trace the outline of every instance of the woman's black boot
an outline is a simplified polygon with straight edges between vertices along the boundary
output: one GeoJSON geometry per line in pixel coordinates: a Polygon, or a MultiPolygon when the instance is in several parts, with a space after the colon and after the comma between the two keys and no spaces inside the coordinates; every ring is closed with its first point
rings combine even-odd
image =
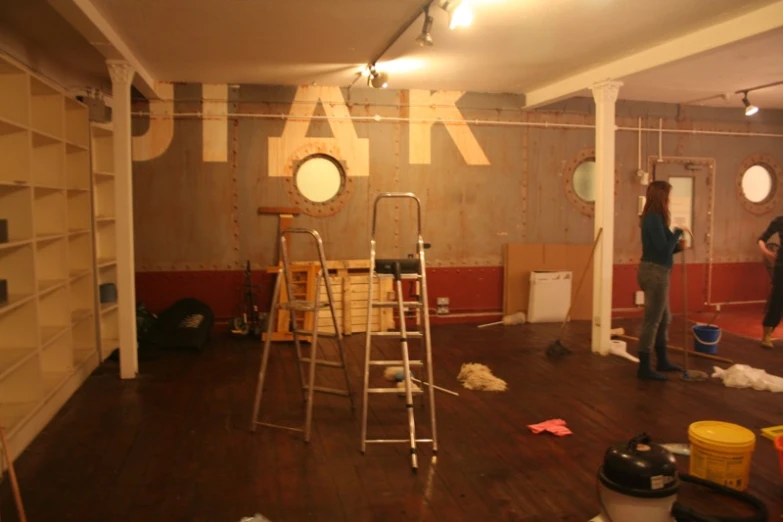
{"type": "Polygon", "coordinates": [[[650,365],[650,353],[644,353],[640,352],[638,356],[640,361],[637,373],[637,378],[644,380],[657,380],[664,381],[669,379],[666,376],[653,370],[650,365]]]}

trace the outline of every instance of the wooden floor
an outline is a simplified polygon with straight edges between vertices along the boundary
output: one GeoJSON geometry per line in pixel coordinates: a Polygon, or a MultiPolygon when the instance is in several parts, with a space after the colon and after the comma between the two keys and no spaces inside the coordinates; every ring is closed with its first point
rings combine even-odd
{"type": "MultiPolygon", "coordinates": [[[[465,324],[433,328],[437,384],[460,391],[460,397],[436,394],[440,446],[436,464],[430,462],[430,447],[422,447],[420,473],[412,475],[404,446],[372,445],[364,456],[359,453],[359,423],[363,335],[347,338],[351,379],[357,398],[357,416],[352,417],[345,398],[318,396],[312,443],[305,445],[296,433],[261,427],[254,435],[247,431],[261,344],[217,337],[204,353],[167,353],[141,362],[141,376],[134,382],[120,382],[113,362],[100,367],[16,463],[29,521],[234,522],[259,512],[272,521],[586,521],[598,512],[595,475],[607,447],[646,430],[658,442],[685,442],[689,423],[709,418],[735,422],[754,430],[783,423],[783,394],[725,388],[720,382],[686,383],[677,379],[665,383],[637,381],[633,362],[589,354],[587,324],[572,324],[565,342],[575,353],[559,361],[548,360],[542,353],[558,332],[556,325],[481,328],[465,324]],[[461,388],[455,379],[463,362],[482,362],[509,383],[505,393],[472,392],[461,388]],[[564,418],[575,435],[559,438],[547,434],[533,435],[525,426],[553,418],[564,418]]],[[[265,418],[282,423],[301,423],[302,406],[291,350],[280,344],[271,363],[265,418]]],[[[767,502],[771,521],[783,516],[783,480],[771,442],[759,436],[753,463],[750,491],[767,502]]],[[[752,340],[724,335],[719,354],[783,375],[783,347],[774,352],[762,350],[752,340]]],[[[403,401],[395,395],[372,398],[370,435],[404,435],[406,428],[403,401]]],[[[690,486],[681,489],[680,501],[719,513],[730,513],[732,503],[714,499],[690,486]]],[[[17,521],[8,480],[3,481],[0,499],[0,517],[4,522],[17,521]]],[[[614,324],[634,333],[637,321],[628,320],[614,324]]],[[[417,407],[423,435],[426,431],[426,409],[417,407]]],[[[681,327],[673,325],[672,343],[679,343],[681,327]]],[[[383,344],[383,351],[393,356],[397,344],[383,344]]],[[[687,459],[679,461],[687,472],[687,459]]]]}

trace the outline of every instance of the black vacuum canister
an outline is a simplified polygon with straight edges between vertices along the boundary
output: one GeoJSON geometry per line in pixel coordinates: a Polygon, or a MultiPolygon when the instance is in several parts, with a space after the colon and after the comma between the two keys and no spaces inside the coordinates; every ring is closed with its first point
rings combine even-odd
{"type": "Polygon", "coordinates": [[[599,473],[600,480],[607,488],[629,496],[641,498],[663,498],[674,494],[679,490],[680,484],[676,459],[672,453],[662,446],[652,442],[647,434],[642,434],[627,442],[614,445],[605,452],[603,465],[599,473]]]}

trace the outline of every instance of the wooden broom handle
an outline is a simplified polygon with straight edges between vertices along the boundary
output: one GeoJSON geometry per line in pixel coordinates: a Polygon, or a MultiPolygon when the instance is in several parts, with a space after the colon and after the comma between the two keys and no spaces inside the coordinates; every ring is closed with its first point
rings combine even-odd
{"type": "Polygon", "coordinates": [[[603,228],[599,228],[598,233],[594,241],[593,248],[590,255],[588,262],[586,265],[579,282],[576,293],[574,295],[575,298],[571,300],[570,306],[561,329],[564,329],[566,324],[569,320],[574,305],[575,299],[579,294],[589,267],[594,257],[598,242],[602,234],[603,228]]]}
{"type": "Polygon", "coordinates": [[[12,488],[20,522],[27,522],[26,516],[22,500],[19,486],[15,472],[13,462],[8,451],[4,429],[0,425],[0,439],[2,439],[3,453],[8,465],[9,476],[12,484],[12,488]]]}

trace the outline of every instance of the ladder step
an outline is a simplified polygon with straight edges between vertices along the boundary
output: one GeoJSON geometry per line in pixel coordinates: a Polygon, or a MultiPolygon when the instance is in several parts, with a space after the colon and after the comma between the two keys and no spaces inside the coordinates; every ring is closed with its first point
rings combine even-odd
{"type": "MultiPolygon", "coordinates": [[[[370,335],[374,337],[378,336],[379,337],[394,337],[398,338],[402,336],[400,331],[385,331],[383,332],[370,332],[370,335]]],[[[422,338],[424,333],[416,331],[406,331],[406,336],[410,338],[422,338]]]]}
{"type": "Polygon", "coordinates": [[[307,312],[308,311],[314,311],[317,309],[325,308],[329,306],[329,302],[324,302],[316,303],[311,301],[301,300],[295,300],[291,301],[285,302],[278,304],[278,308],[288,310],[307,312]]]}
{"type": "MultiPolygon", "coordinates": [[[[403,366],[404,364],[402,360],[375,360],[373,361],[369,361],[369,365],[374,366],[403,366]]],[[[410,366],[422,366],[424,361],[417,360],[410,360],[409,363],[410,366]]]]}
{"type": "MultiPolygon", "coordinates": [[[[336,395],[347,397],[351,396],[348,391],[334,388],[323,387],[319,386],[313,386],[313,392],[317,392],[336,395]]],[[[305,385],[302,387],[305,391],[309,389],[309,385],[305,385]]]]}
{"type": "MultiPolygon", "coordinates": [[[[365,442],[368,443],[409,443],[411,439],[366,439],[365,442]]],[[[418,443],[431,443],[434,441],[430,438],[424,438],[420,439],[414,439],[418,443]]]]}
{"type": "MultiPolygon", "coordinates": [[[[395,387],[393,388],[368,388],[367,391],[368,393],[379,394],[384,394],[397,393],[404,394],[405,392],[404,386],[399,388],[395,387]]],[[[419,394],[423,391],[419,388],[412,389],[412,394],[419,394]]]]}
{"type": "MultiPolygon", "coordinates": [[[[373,302],[371,307],[378,308],[398,308],[398,302],[373,302]]],[[[403,301],[403,307],[414,308],[422,308],[422,303],[418,301],[403,301]]]]}
{"type": "MultiPolygon", "coordinates": [[[[341,362],[316,359],[315,361],[316,365],[320,366],[324,366],[338,368],[344,368],[344,366],[341,362]]],[[[308,357],[303,357],[299,359],[301,363],[310,363],[311,359],[308,357]]]]}
{"type": "MultiPolygon", "coordinates": [[[[335,338],[337,337],[335,333],[332,332],[318,331],[318,337],[335,338]]],[[[298,329],[294,332],[299,335],[311,336],[315,336],[315,331],[307,330],[302,330],[298,329]]]]}

